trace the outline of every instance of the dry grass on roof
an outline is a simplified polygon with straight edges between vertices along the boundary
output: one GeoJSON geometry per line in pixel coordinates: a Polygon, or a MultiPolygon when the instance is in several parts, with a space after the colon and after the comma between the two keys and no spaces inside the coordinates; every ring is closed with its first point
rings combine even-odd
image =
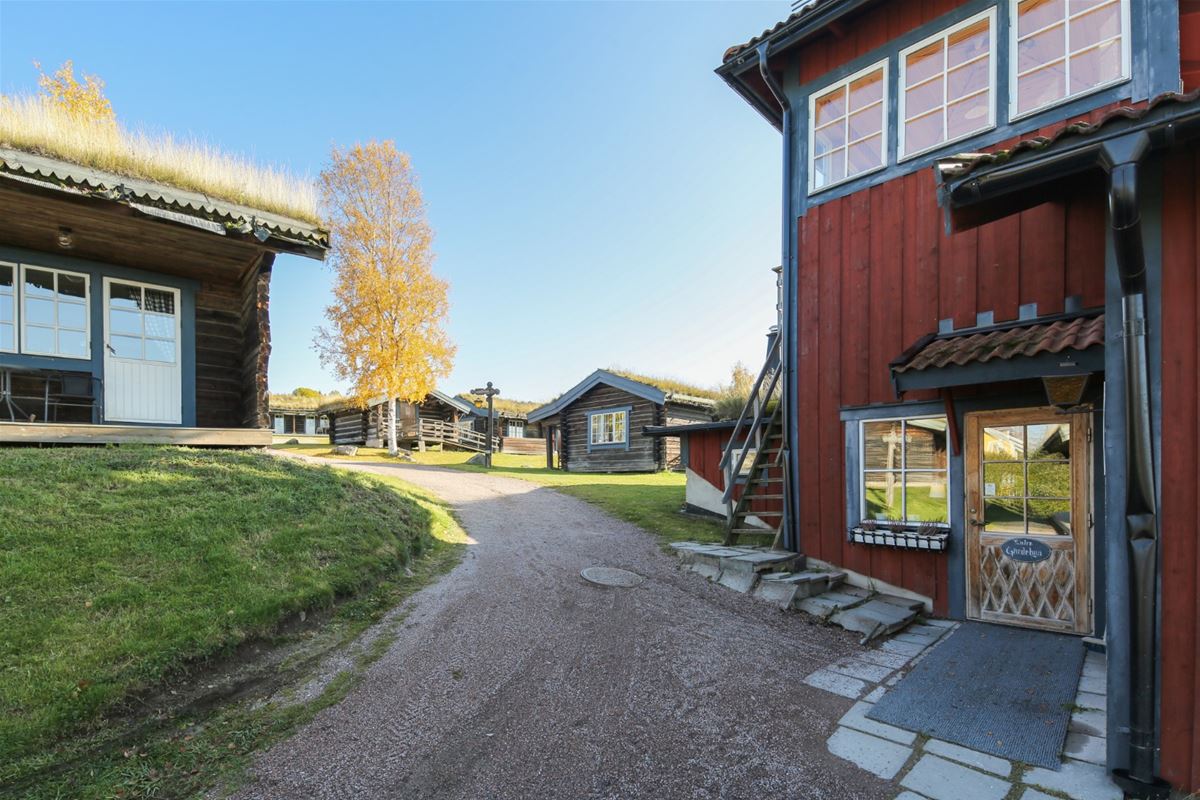
{"type": "Polygon", "coordinates": [[[664,392],[689,396],[702,399],[715,400],[721,395],[717,389],[696,386],[674,379],[641,374],[617,368],[609,368],[608,371],[625,378],[652,386],[664,392]]]}
{"type": "Polygon", "coordinates": [[[323,405],[333,401],[347,399],[339,394],[330,394],[314,397],[291,394],[280,394],[272,393],[269,397],[269,408],[273,410],[284,410],[307,411],[314,410],[323,405]]]}
{"type": "MultiPolygon", "coordinates": [[[[526,414],[534,409],[541,407],[543,403],[524,401],[500,397],[493,397],[493,408],[499,413],[518,414],[526,414]]],[[[483,410],[487,408],[486,398],[481,403],[477,396],[463,393],[458,397],[483,410]]]]}
{"type": "Polygon", "coordinates": [[[130,130],[118,124],[85,122],[36,96],[0,96],[0,146],[56,158],[86,167],[191,191],[313,224],[319,224],[317,191],[313,182],[298,177],[281,168],[260,164],[243,157],[225,153],[199,140],[178,139],[169,134],[130,130]]]}

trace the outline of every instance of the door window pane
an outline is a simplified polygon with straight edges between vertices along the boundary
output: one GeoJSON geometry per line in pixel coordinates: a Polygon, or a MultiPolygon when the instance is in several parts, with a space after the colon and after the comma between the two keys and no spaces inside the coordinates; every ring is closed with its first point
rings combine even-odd
{"type": "Polygon", "coordinates": [[[1028,496],[1044,498],[1071,498],[1071,467],[1069,463],[1061,462],[1029,462],[1028,467],[1028,496]]]}
{"type": "Polygon", "coordinates": [[[1057,424],[1034,425],[1028,426],[1028,441],[1031,459],[1070,459],[1070,425],[1063,423],[1057,424]]]}
{"type": "Polygon", "coordinates": [[[149,337],[175,339],[175,317],[147,313],[144,317],[145,335],[149,337]]]}
{"type": "Polygon", "coordinates": [[[1071,536],[1071,504],[1069,500],[1038,500],[1032,499],[1027,502],[1028,533],[1032,535],[1056,535],[1071,536]]]}
{"type": "Polygon", "coordinates": [[[109,318],[110,331],[114,333],[127,334],[141,336],[143,332],[142,323],[142,315],[137,312],[122,310],[111,310],[109,318]]]}
{"type": "Polygon", "coordinates": [[[150,360],[173,363],[175,362],[176,350],[174,341],[153,339],[147,338],[144,343],[145,351],[145,359],[150,360]]]}
{"type": "Polygon", "coordinates": [[[1024,500],[1006,498],[1004,499],[984,499],[984,513],[985,531],[992,532],[1019,534],[1025,534],[1024,509],[1024,500]]]}
{"type": "Polygon", "coordinates": [[[1024,458],[1024,426],[1002,426],[1000,427],[985,427],[983,434],[983,456],[985,460],[1019,460],[1024,458]]]}
{"type": "Polygon", "coordinates": [[[110,284],[110,308],[121,309],[140,310],[142,306],[142,300],[141,287],[114,282],[110,284]]]}
{"type": "Polygon", "coordinates": [[[112,335],[109,343],[115,356],[120,358],[139,359],[143,359],[142,339],[139,337],[134,337],[118,335],[112,335]]]}
{"type": "Polygon", "coordinates": [[[175,309],[174,300],[174,293],[146,288],[145,293],[144,302],[146,311],[151,312],[165,314],[174,314],[175,309]]]}
{"type": "Polygon", "coordinates": [[[1052,423],[984,428],[982,479],[985,531],[1033,535],[1071,535],[1070,517],[1073,492],[1070,456],[1071,430],[1070,423],[1052,423]]]}
{"type": "Polygon", "coordinates": [[[1022,498],[1026,496],[1024,466],[1024,462],[1009,462],[1005,463],[985,463],[983,467],[983,493],[985,497],[1013,497],[1022,498]]]}

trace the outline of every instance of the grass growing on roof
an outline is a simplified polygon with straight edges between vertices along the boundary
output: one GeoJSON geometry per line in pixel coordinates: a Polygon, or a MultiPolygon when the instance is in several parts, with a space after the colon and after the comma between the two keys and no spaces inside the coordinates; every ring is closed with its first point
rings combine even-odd
{"type": "MultiPolygon", "coordinates": [[[[371,591],[418,555],[437,551],[462,534],[443,508],[396,482],[390,487],[368,476],[319,468],[258,453],[147,447],[0,450],[0,494],[6,499],[0,525],[0,788],[54,765],[78,741],[101,735],[108,723],[141,710],[129,701],[255,637],[270,635],[286,616],[371,591]]],[[[63,796],[93,796],[74,790],[63,796]]]]}
{"type": "Polygon", "coordinates": [[[0,96],[0,146],[57,158],[86,167],[194,191],[253,208],[284,215],[312,224],[319,224],[317,195],[313,182],[296,177],[280,167],[263,165],[240,156],[225,153],[202,141],[177,139],[169,134],[130,130],[119,124],[85,122],[37,96],[0,96]]]}
{"type": "Polygon", "coordinates": [[[720,397],[720,392],[716,389],[697,386],[676,379],[642,374],[610,366],[607,371],[625,378],[655,387],[665,392],[679,394],[703,399],[716,400],[720,397]]]}

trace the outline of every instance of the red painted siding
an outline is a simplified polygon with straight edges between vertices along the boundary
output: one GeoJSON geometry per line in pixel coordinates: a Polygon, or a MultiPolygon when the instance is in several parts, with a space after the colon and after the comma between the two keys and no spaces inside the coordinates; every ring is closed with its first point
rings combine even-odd
{"type": "Polygon", "coordinates": [[[1192,791],[1200,787],[1200,742],[1195,723],[1200,714],[1200,673],[1197,669],[1197,657],[1200,653],[1200,561],[1197,543],[1197,521],[1200,517],[1200,464],[1196,453],[1200,452],[1200,408],[1197,399],[1200,389],[1200,324],[1197,313],[1200,297],[1197,271],[1200,261],[1200,159],[1194,151],[1169,155],[1165,171],[1163,207],[1164,211],[1162,311],[1162,412],[1164,427],[1161,438],[1162,506],[1161,510],[1162,562],[1161,766],[1164,779],[1192,791]]]}
{"type": "Polygon", "coordinates": [[[1180,0],[1180,21],[1181,75],[1184,91],[1189,91],[1200,87],[1200,0],[1180,0]]]}
{"type": "Polygon", "coordinates": [[[806,553],[932,597],[937,611],[947,611],[945,557],[847,544],[846,540],[844,431],[839,412],[845,406],[895,402],[886,364],[920,336],[937,330],[938,319],[953,317],[957,327],[974,324],[977,312],[993,311],[997,322],[1015,318],[1020,304],[1037,303],[1040,314],[1062,311],[1065,296],[1081,294],[1085,306],[1103,306],[1105,210],[1103,193],[1088,191],[973,230],[946,236],[932,171],[922,171],[812,208],[799,221],[798,371],[801,441],[815,444],[797,456],[801,482],[801,546],[806,553]]]}

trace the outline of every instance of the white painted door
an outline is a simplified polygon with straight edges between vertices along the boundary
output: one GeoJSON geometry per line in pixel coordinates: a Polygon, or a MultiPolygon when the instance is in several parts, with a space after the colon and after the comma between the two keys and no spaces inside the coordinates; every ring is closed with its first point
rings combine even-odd
{"type": "Polygon", "coordinates": [[[180,295],[177,289],[114,279],[104,278],[104,328],[105,342],[104,375],[104,416],[107,421],[178,424],[182,422],[180,346],[181,340],[180,295]]]}

